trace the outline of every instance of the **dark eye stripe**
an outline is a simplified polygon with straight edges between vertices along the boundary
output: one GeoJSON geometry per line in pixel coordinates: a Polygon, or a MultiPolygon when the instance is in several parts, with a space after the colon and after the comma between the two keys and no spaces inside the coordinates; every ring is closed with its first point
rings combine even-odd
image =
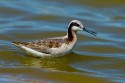
{"type": "Polygon", "coordinates": [[[79,27],[80,25],[76,23],[73,23],[73,26],[75,26],[79,27]]]}
{"type": "Polygon", "coordinates": [[[79,27],[81,25],[77,24],[75,25],[79,27]]]}

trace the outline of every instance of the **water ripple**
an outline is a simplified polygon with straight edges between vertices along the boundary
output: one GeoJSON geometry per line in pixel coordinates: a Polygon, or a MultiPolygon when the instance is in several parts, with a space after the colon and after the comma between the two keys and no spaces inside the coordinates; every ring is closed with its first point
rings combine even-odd
{"type": "MultiPolygon", "coordinates": [[[[72,1],[68,0],[61,1],[53,0],[55,1],[45,0],[47,1],[41,0],[17,0],[19,1],[13,0],[2,0],[0,3],[0,55],[1,59],[0,61],[0,65],[4,65],[9,66],[14,65],[15,68],[18,64],[24,66],[22,67],[32,66],[36,67],[38,69],[46,69],[62,71],[82,73],[84,75],[86,74],[95,77],[99,77],[108,79],[114,81],[119,82],[123,82],[125,79],[124,80],[125,74],[124,69],[125,60],[124,62],[125,56],[125,35],[124,37],[125,30],[124,25],[125,27],[125,6],[123,5],[116,5],[116,3],[116,1],[111,1],[112,6],[109,7],[105,6],[107,2],[106,1],[103,3],[99,1],[103,6],[99,7],[98,6],[96,7],[91,4],[93,4],[99,2],[96,0],[94,3],[89,1],[83,0],[85,1],[80,1],[81,3],[77,3],[77,5],[75,0],[72,1]],[[80,19],[83,23],[85,27],[98,33],[99,34],[95,37],[83,32],[80,32],[78,36],[78,42],[76,46],[73,51],[75,53],[70,53],[70,54],[66,56],[53,59],[39,59],[33,58],[31,61],[29,56],[26,61],[26,58],[22,57],[22,55],[26,57],[24,53],[21,54],[21,51],[14,47],[11,43],[12,40],[22,40],[27,41],[46,37],[50,37],[57,36],[61,36],[66,33],[68,24],[72,19],[80,19]],[[16,50],[17,54],[13,52],[16,50]],[[87,5],[89,3],[92,5],[87,5]]],[[[124,4],[120,2],[121,3],[117,3],[118,4],[124,4]]]]}

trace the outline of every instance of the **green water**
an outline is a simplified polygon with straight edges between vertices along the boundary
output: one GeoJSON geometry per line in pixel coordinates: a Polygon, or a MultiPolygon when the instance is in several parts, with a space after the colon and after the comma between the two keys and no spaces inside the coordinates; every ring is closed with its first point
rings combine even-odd
{"type": "Polygon", "coordinates": [[[125,81],[125,23],[125,0],[107,0],[103,1],[97,0],[63,0],[65,1],[57,0],[4,0],[0,0],[0,83],[9,83],[7,82],[16,83],[124,83],[125,81]],[[25,41],[32,41],[45,38],[58,36],[62,36],[66,34],[68,24],[72,19],[77,19],[82,21],[82,22],[85,27],[98,33],[97,38],[85,32],[78,32],[78,41],[76,46],[71,53],[61,57],[51,58],[37,58],[28,56],[10,43],[14,40],[25,41]]]}

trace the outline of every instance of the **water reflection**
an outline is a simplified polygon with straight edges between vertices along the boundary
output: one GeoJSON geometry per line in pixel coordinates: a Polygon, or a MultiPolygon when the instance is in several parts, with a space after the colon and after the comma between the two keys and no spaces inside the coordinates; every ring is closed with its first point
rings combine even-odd
{"type": "Polygon", "coordinates": [[[44,59],[40,58],[28,57],[27,58],[24,62],[21,63],[24,64],[26,66],[45,69],[51,71],[59,71],[74,72],[78,72],[84,74],[88,74],[93,76],[93,75],[98,77],[102,77],[104,78],[116,80],[115,78],[119,78],[117,77],[123,78],[125,77],[124,72],[125,74],[124,69],[125,67],[123,66],[124,64],[124,58],[122,61],[122,59],[101,57],[89,56],[84,55],[84,56],[76,54],[77,53],[71,53],[69,54],[61,57],[53,58],[42,58],[44,59]],[[117,59],[117,63],[116,61],[117,59]]]}
{"type": "Polygon", "coordinates": [[[27,66],[39,68],[44,68],[51,71],[65,71],[71,72],[75,72],[79,71],[77,70],[76,69],[69,66],[71,63],[74,63],[78,61],[82,61],[83,58],[81,58],[82,56],[77,55],[73,53],[71,53],[69,54],[61,57],[51,58],[39,58],[29,57],[31,58],[27,57],[26,60],[21,64],[23,64],[27,66]]]}

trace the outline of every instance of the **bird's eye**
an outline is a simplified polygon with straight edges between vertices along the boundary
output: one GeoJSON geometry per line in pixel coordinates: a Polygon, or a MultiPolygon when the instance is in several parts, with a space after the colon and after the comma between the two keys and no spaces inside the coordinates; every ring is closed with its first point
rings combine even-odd
{"type": "Polygon", "coordinates": [[[81,25],[77,24],[75,25],[78,27],[81,25]]]}
{"type": "Polygon", "coordinates": [[[74,27],[75,26],[79,27],[80,25],[78,23],[74,23],[74,27]]]}
{"type": "Polygon", "coordinates": [[[71,23],[72,26],[76,26],[79,27],[81,26],[77,23],[71,23]]]}

